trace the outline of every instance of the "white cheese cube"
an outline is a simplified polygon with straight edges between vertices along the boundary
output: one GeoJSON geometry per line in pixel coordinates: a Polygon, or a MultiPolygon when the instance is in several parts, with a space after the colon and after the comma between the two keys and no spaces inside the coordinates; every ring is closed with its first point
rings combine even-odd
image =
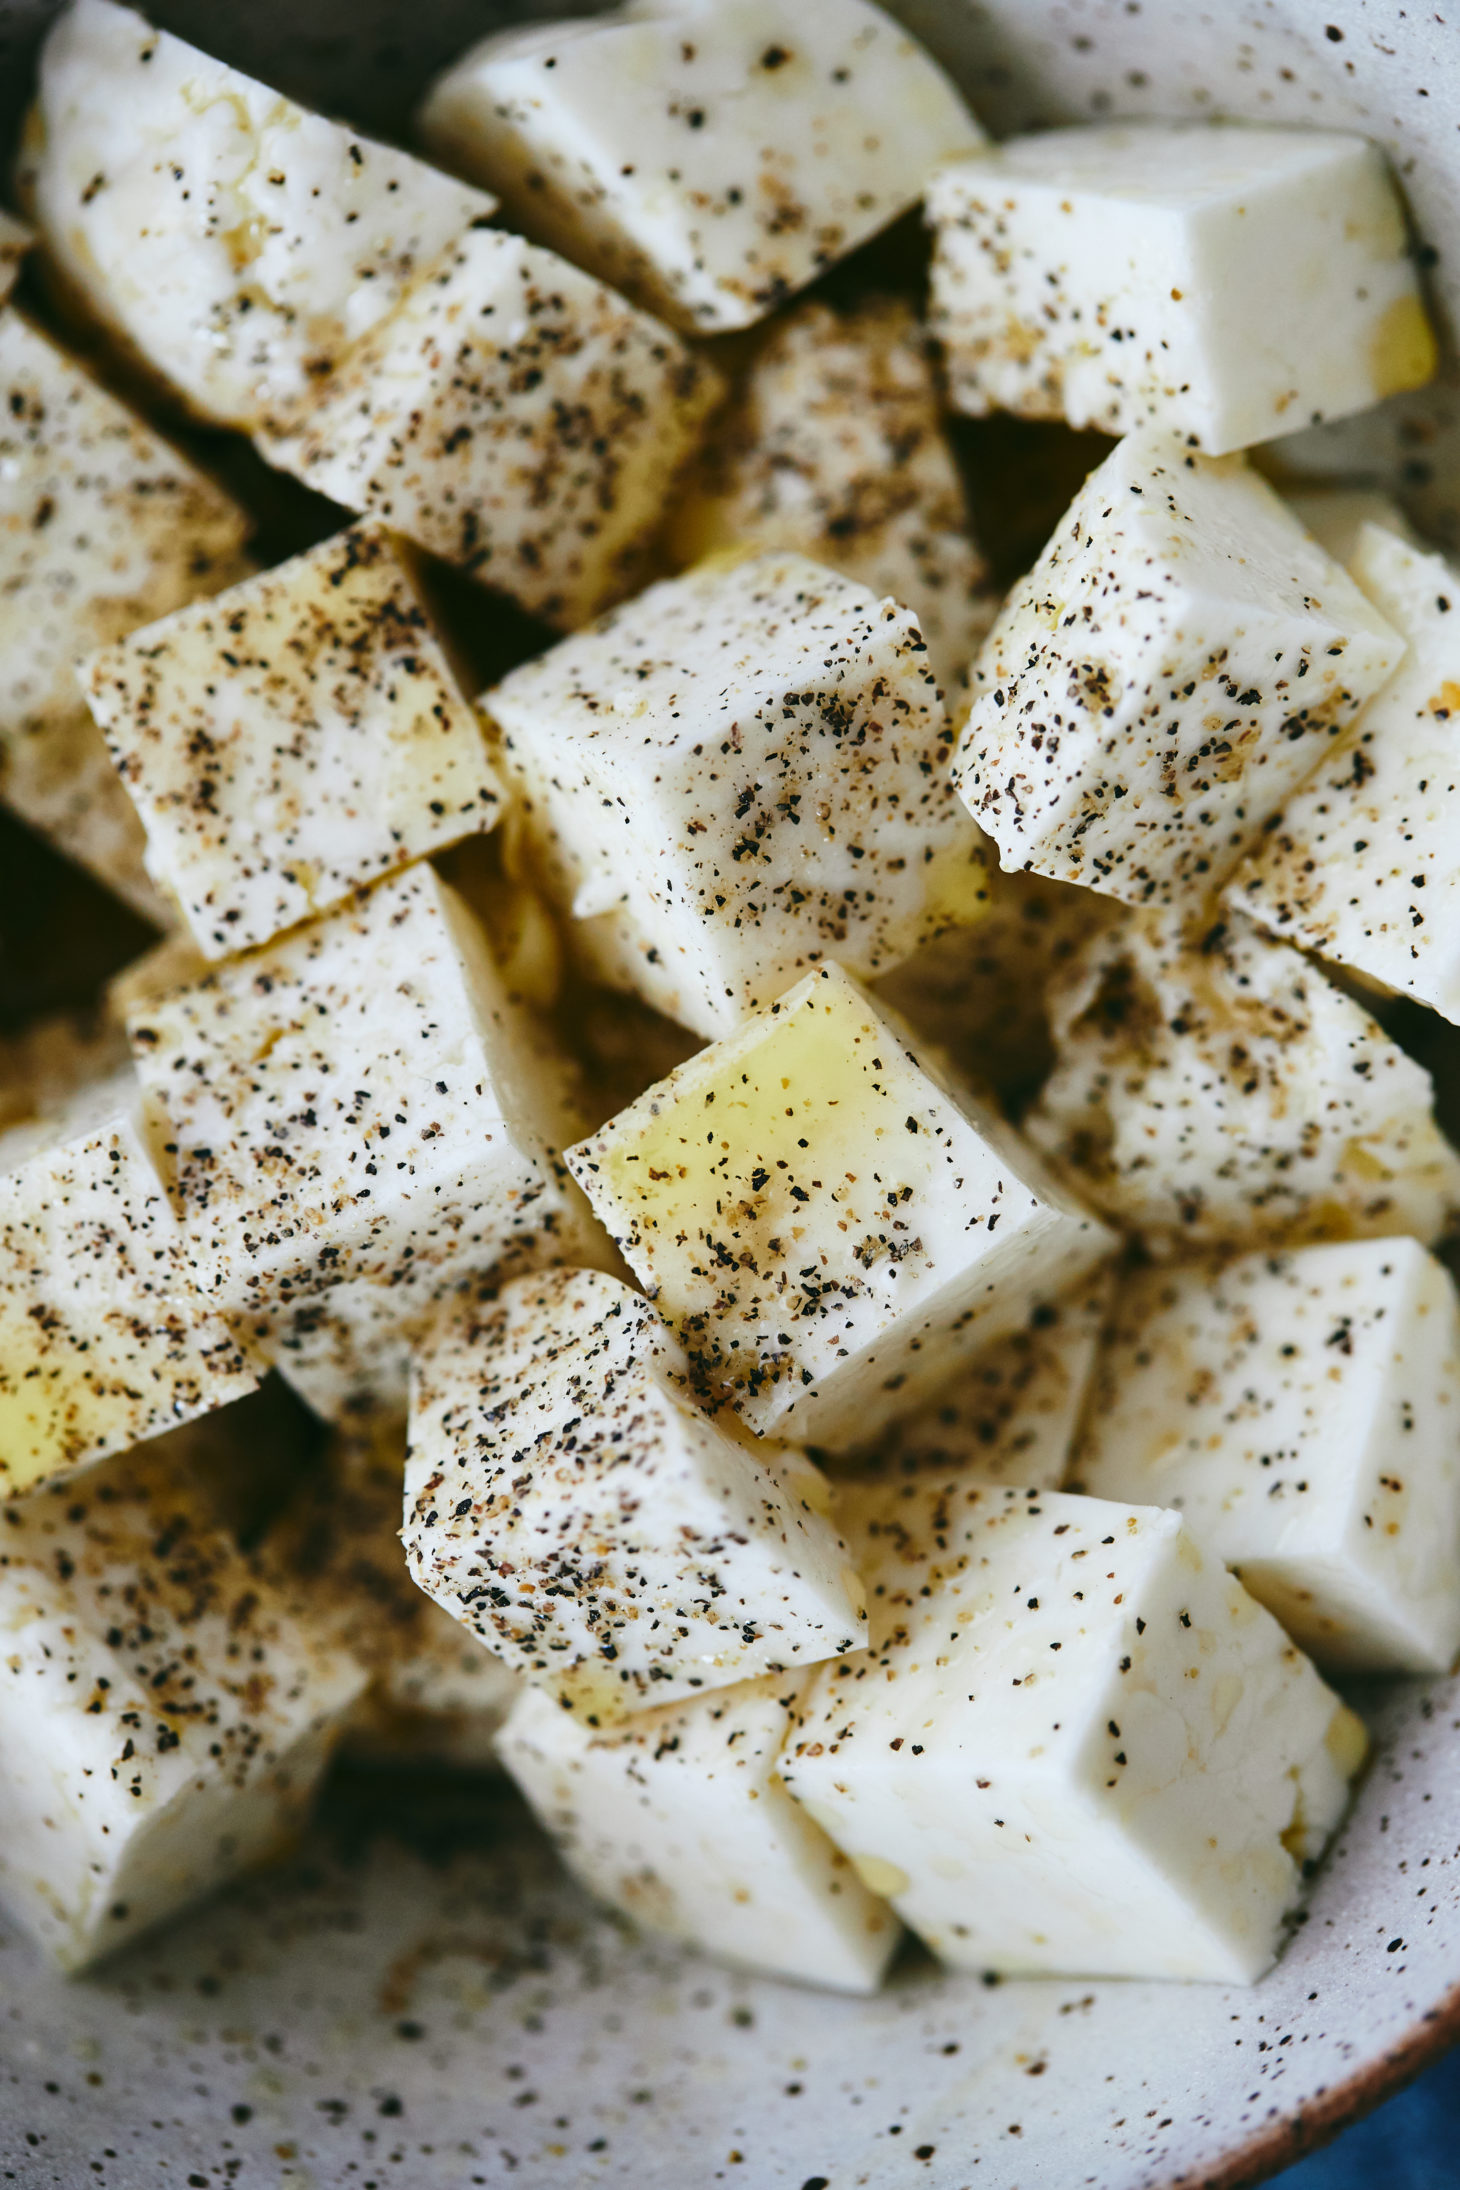
{"type": "Polygon", "coordinates": [[[838,312],[821,301],[808,301],[772,323],[739,379],[733,409],[716,427],[701,462],[677,500],[668,541],[677,562],[688,564],[740,543],[795,550],[912,609],[945,692],[963,677],[999,608],[984,561],[972,539],[962,480],[943,425],[940,394],[925,333],[906,300],[880,296],[838,312]]]}
{"type": "Polygon", "coordinates": [[[472,48],[434,87],[419,117],[423,140],[437,157],[499,193],[509,219],[686,331],[709,333],[750,325],[917,202],[932,166],[986,141],[953,84],[918,43],[869,0],[635,0],[604,16],[503,31],[472,48]]]}
{"type": "Polygon", "coordinates": [[[861,586],[799,556],[771,551],[727,566],[717,562],[656,586],[596,626],[514,671],[479,702],[500,731],[500,754],[538,870],[559,909],[573,916],[572,941],[588,970],[709,1038],[726,1034],[829,954],[866,976],[894,963],[976,898],[984,874],[982,846],[946,777],[951,734],[915,618],[861,586]]]}
{"type": "Polygon", "coordinates": [[[24,258],[35,242],[34,231],[0,208],[0,303],[4,302],[14,285],[24,258]]]}
{"type": "Polygon", "coordinates": [[[359,338],[386,315],[471,223],[490,217],[496,201],[414,158],[307,110],[109,0],[72,0],[47,37],[21,156],[21,198],[40,230],[44,253],[73,299],[204,418],[245,428],[308,400],[359,338]]]}
{"type": "Polygon", "coordinates": [[[838,966],[827,964],[739,1031],[701,1052],[566,1156],[627,1261],[676,1330],[705,1389],[728,1398],[752,1427],[835,1449],[862,1442],[945,1380],[977,1347],[1021,1326],[1039,1301],[1058,1298],[1106,1257],[1116,1243],[986,1102],[930,1076],[900,1029],[838,966]]]}
{"type": "Polygon", "coordinates": [[[253,1355],[198,1290],[195,1260],[179,1230],[133,1110],[133,1085],[130,1074],[80,1090],[46,1120],[13,1128],[0,1143],[0,1498],[125,1448],[251,1391],[260,1380],[253,1355]]]}
{"type": "Polygon", "coordinates": [[[936,234],[931,322],[946,346],[953,402],[976,416],[997,408],[1122,434],[1149,422],[1217,455],[1361,409],[1431,378],[1438,358],[1406,233],[1403,206],[1379,148],[1357,135],[1223,123],[1125,122],[1036,133],[945,168],[929,185],[928,212],[936,234]]]}
{"type": "Polygon", "coordinates": [[[1352,733],[1282,808],[1260,848],[1231,884],[1231,896],[1264,927],[1460,1021],[1460,868],[1455,855],[1460,826],[1460,575],[1443,557],[1423,552],[1388,530],[1366,524],[1355,549],[1352,572],[1384,616],[1405,636],[1408,651],[1396,674],[1369,704],[1352,733]]]}
{"type": "Polygon", "coordinates": [[[405,1452],[404,1426],[397,1432],[334,1440],[319,1468],[287,1506],[261,1548],[266,1572],[308,1625],[369,1674],[369,1686],[353,1710],[341,1744],[345,1756],[363,1763],[489,1769],[495,1762],[496,1736],[521,1687],[516,1675],[418,1588],[410,1575],[400,1538],[405,1452]]]}
{"type": "Polygon", "coordinates": [[[652,1307],[627,1286],[601,1272],[564,1270],[517,1280],[483,1302],[466,1301],[417,1343],[413,1364],[404,1543],[418,1585],[513,1667],[596,1724],[643,1706],[819,1660],[856,1647],[865,1635],[861,1586],[826,1515],[831,1489],[799,1450],[758,1449],[694,1405],[683,1352],[652,1307]]]}
{"type": "Polygon", "coordinates": [[[1049,993],[1057,1066],[1022,1124],[1031,1141],[1097,1210],[1162,1254],[1202,1247],[1410,1233],[1426,1243],[1439,1237],[1460,1210],[1460,1158],[1435,1124],[1431,1077],[1355,1002],[1301,955],[1237,914],[1190,941],[1173,918],[1146,914],[1096,936],[1053,980],[1049,993]]]}
{"type": "Polygon", "coordinates": [[[263,1339],[287,1322],[288,1312],[338,1280],[399,1278],[420,1255],[435,1260],[470,1240],[485,1264],[521,1247],[563,1203],[541,1127],[541,1084],[532,1045],[469,912],[427,865],[417,865],[265,948],[138,1004],[127,1021],[140,1073],[166,1125],[171,1191],[214,1300],[263,1339]]]}
{"type": "Polygon", "coordinates": [[[1044,1492],[985,1486],[957,1474],[847,1489],[839,1504],[869,1581],[871,1650],[811,1677],[779,1767],[786,1786],[939,1957],[964,1971],[1255,1981],[1276,1957],[1285,1913],[1299,1897],[1302,1865],[1322,1852],[1367,1744],[1363,1729],[1263,1609],[1217,1563],[1206,1560],[1178,1514],[1044,1492]]]}
{"type": "Polygon", "coordinates": [[[800,1684],[764,1679],[640,1714],[622,1727],[597,1732],[574,1720],[540,1692],[529,1691],[519,1700],[499,1739],[500,1756],[584,1888],[640,1924],[752,1970],[855,1994],[875,1991],[902,1934],[897,1920],[780,1784],[775,1766],[800,1684]]]}
{"type": "Polygon", "coordinates": [[[1206,1554],[1225,1562],[1320,1666],[1343,1673],[1448,1673],[1460,1649],[1460,1301],[1447,1271],[1411,1239],[1391,1238],[1244,1256],[1218,1270],[1197,1266],[1134,1272],[1122,1286],[1085,1421],[1072,1486],[1102,1498],[1178,1508],[1206,1554]]]}
{"type": "Polygon", "coordinates": [[[64,852],[96,873],[138,910],[164,924],[170,916],[144,870],[144,833],[79,691],[72,664],[89,650],[242,575],[249,520],[241,509],[19,313],[9,308],[0,314],[0,655],[7,668],[0,700],[0,799],[64,852]]]}
{"type": "Polygon", "coordinates": [[[464,568],[549,623],[572,629],[636,586],[646,539],[659,522],[720,390],[718,375],[663,326],[555,256],[499,230],[472,229],[394,313],[358,343],[294,429],[259,436],[263,456],[350,510],[374,514],[432,554],[464,568]]]}
{"type": "Polygon", "coordinates": [[[1405,644],[1267,484],[1241,460],[1197,457],[1163,434],[1128,436],[1084,484],[1030,575],[1014,589],[975,665],[973,697],[954,764],[961,791],[976,820],[998,841],[1003,863],[1100,889],[1131,903],[1166,902],[1184,890],[1216,886],[1258,836],[1263,824],[1397,665],[1405,644]]]}
{"type": "Polygon", "coordinates": [[[7,1763],[0,1791],[0,1900],[65,1970],[82,1968],[248,1869],[278,1856],[299,1831],[336,1739],[366,1681],[364,1671],[289,1611],[258,1569],[213,1529],[199,1500],[161,1470],[127,1464],[10,1505],[0,1519],[0,1730],[7,1763]]]}
{"type": "Polygon", "coordinates": [[[463,835],[493,827],[501,797],[476,718],[460,692],[420,591],[409,551],[376,524],[348,529],[286,563],[144,628],[80,665],[81,683],[147,831],[149,870],[179,902],[200,950],[211,960],[261,944],[389,871],[463,835]]]}
{"type": "Polygon", "coordinates": [[[1112,1295],[1112,1272],[1104,1270],[1057,1302],[1039,1304],[1026,1323],[952,1371],[936,1399],[889,1424],[877,1439],[849,1456],[846,1471],[860,1478],[916,1474],[955,1468],[982,1482],[1051,1490],[1064,1483],[1112,1295]]]}

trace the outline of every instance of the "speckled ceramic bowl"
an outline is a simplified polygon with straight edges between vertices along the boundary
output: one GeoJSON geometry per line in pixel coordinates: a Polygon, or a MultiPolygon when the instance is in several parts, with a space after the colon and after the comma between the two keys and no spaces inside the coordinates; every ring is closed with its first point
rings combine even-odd
{"type": "MultiPolygon", "coordinates": [[[[750,2190],[992,2190],[1256,2183],[1376,2101],[1460,2034],[1460,1687],[1403,1685],[1361,1700],[1378,1739],[1378,1758],[1280,1967],[1252,1992],[1188,1986],[953,1980],[910,1958],[878,2001],[856,2004],[744,1978],[630,1935],[571,1891],[506,1789],[342,1780],[301,1859],[242,1888],[88,1983],[66,1985],[43,1970],[25,1943],[0,1935],[0,2181],[116,2190],[233,2184],[237,2190],[461,2190],[466,2184],[691,2190],[720,2181],[750,2190]]],[[[1460,99],[1453,29],[1432,12],[1349,0],[902,0],[901,13],[956,69],[995,131],[1094,114],[1215,112],[1361,126],[1397,160],[1435,261],[1441,306],[1460,301],[1460,99]]],[[[379,129],[398,128],[427,75],[511,8],[467,0],[156,0],[161,20],[304,96],[379,129]]],[[[1431,532],[1460,542],[1460,396],[1452,385],[1308,447],[1312,467],[1364,464],[1400,481],[1431,532]]],[[[0,0],[0,129],[22,102],[45,0],[0,0]]]]}

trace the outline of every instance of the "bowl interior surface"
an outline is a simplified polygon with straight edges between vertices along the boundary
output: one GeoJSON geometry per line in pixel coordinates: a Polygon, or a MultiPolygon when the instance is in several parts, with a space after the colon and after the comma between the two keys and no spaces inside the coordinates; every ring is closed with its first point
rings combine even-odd
{"type": "MultiPolygon", "coordinates": [[[[530,2190],[631,2182],[640,2190],[739,2182],[748,2190],[920,2186],[927,2190],[1111,2190],[1256,2182],[1378,2097],[1460,2032],[1460,1686],[1404,1683],[1362,1699],[1379,1754],[1280,1966],[1255,1989],[1050,1981],[980,1985],[909,1958],[875,2002],[844,2001],[742,1976],[633,1934],[570,1887],[508,1788],[355,1774],[338,1780],[305,1850],[80,1984],[57,1979],[0,1927],[0,2178],[34,2186],[232,2184],[239,2190],[435,2190],[511,2182],[530,2190]]],[[[1365,129],[1391,152],[1435,261],[1431,279],[1446,328],[1460,321],[1460,82],[1440,19],[1350,0],[1207,9],[1169,0],[899,0],[898,11],[954,69],[994,131],[1127,113],[1207,113],[1365,129]]],[[[413,101],[432,72],[500,21],[567,11],[469,0],[157,0],[156,19],[297,95],[384,134],[404,134],[413,101]]],[[[1308,472],[1365,472],[1397,486],[1433,537],[1460,546],[1460,394],[1452,377],[1359,423],[1304,437],[1292,460],[1308,472]]],[[[0,134],[17,122],[50,0],[0,0],[0,134]]]]}

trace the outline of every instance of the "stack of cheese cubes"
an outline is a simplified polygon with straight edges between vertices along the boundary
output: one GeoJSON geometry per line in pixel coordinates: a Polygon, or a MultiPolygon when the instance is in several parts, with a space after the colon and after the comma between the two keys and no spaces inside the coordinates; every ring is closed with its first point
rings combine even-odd
{"type": "Polygon", "coordinates": [[[308,111],[108,0],[72,0],[44,45],[0,286],[35,243],[38,293],[161,418],[231,433],[339,507],[337,521],[267,569],[246,560],[247,516],[13,304],[0,301],[0,368],[11,375],[0,527],[0,797],[167,931],[91,1016],[18,1031],[0,1058],[0,1610],[18,1640],[0,1696],[0,1897],[66,1967],[81,1967],[281,1843],[331,1758],[507,1768],[584,1886],[642,1924],[751,1968],[856,1993],[876,1988],[907,1926],[954,1968],[1256,1981],[1347,1803],[1368,1737],[1325,1676],[1446,1672],[1460,1650],[1460,1297],[1434,1249],[1460,1213],[1460,1165],[1386,998],[1458,1015],[1448,934],[1452,579],[1382,500],[1283,500],[1245,451],[1425,380],[1435,359],[1397,194],[1374,148],[1332,133],[1145,123],[990,143],[947,75],[873,0],[654,0],[486,38],[430,89],[414,155],[308,111]],[[1103,429],[1114,444],[1006,595],[996,509],[975,539],[951,407],[1103,429]],[[931,308],[827,271],[921,204],[932,232],[931,308]],[[273,1500],[235,1495],[281,1387],[321,1425],[314,1463],[273,1500]]]}

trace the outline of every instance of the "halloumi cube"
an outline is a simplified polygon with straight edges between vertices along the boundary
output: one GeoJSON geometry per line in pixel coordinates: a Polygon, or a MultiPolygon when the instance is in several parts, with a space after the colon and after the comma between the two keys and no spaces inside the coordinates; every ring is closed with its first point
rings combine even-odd
{"type": "Polygon", "coordinates": [[[479,702],[498,730],[501,767],[520,802],[520,824],[551,899],[573,918],[571,942],[588,970],[709,1038],[725,1035],[828,955],[867,977],[891,965],[951,919],[977,910],[985,870],[982,844],[947,779],[951,733],[915,618],[847,578],[792,553],[769,551],[729,565],[714,562],[655,586],[593,628],[514,671],[479,702]]]}
{"type": "Polygon", "coordinates": [[[845,1458],[845,1473],[860,1479],[919,1474],[958,1468],[977,1481],[1039,1489],[1060,1487],[1066,1478],[1113,1291],[1113,1272],[1106,1268],[1057,1302],[1039,1304],[1022,1327],[1010,1332],[967,1362],[953,1367],[936,1399],[888,1424],[877,1438],[845,1458]]]}
{"type": "Polygon", "coordinates": [[[498,820],[502,796],[476,718],[460,692],[422,595],[409,551],[380,525],[351,527],[292,560],[139,630],[80,665],[81,684],[147,832],[149,871],[181,906],[197,946],[211,960],[256,947],[388,872],[498,820]]]}
{"type": "Polygon", "coordinates": [[[431,553],[465,569],[549,623],[571,630],[635,588],[646,548],[721,389],[718,373],[668,329],[556,256],[501,231],[473,228],[393,313],[361,339],[297,422],[257,436],[265,459],[352,511],[373,514],[431,553]]]}
{"type": "Polygon", "coordinates": [[[250,428],[308,402],[362,335],[386,316],[472,223],[491,217],[495,200],[413,157],[309,111],[110,0],[72,0],[47,37],[19,163],[22,204],[40,230],[45,256],[71,298],[207,421],[250,428]]]}
{"type": "Polygon", "coordinates": [[[1346,738],[1284,805],[1259,848],[1229,886],[1231,898],[1264,927],[1388,987],[1417,997],[1453,1022],[1460,1021],[1460,868],[1455,857],[1460,828],[1460,573],[1441,556],[1425,553],[1388,529],[1366,523],[1359,536],[1351,567],[1356,580],[1408,643],[1404,661],[1346,738]]]}
{"type": "Polygon", "coordinates": [[[1144,914],[1097,935],[1055,978],[1049,992],[1057,1065],[1022,1127],[1047,1160],[1110,1221],[1138,1234],[1157,1253],[1408,1233],[1427,1243],[1439,1238],[1460,1211],[1460,1157],[1435,1123],[1431,1077],[1363,1008],[1292,947],[1272,939],[1238,912],[1192,939],[1174,915],[1144,914]]]}
{"type": "Polygon", "coordinates": [[[195,1259],[173,1216],[149,1147],[130,1071],[73,1093],[48,1117],[15,1127],[0,1139],[0,1499],[124,1449],[255,1389],[261,1372],[257,1358],[204,1296],[195,1259]]]}
{"type": "Polygon", "coordinates": [[[1460,1299],[1445,1267],[1410,1238],[1388,1238],[1247,1255],[1216,1269],[1198,1264],[1133,1272],[1122,1285],[1084,1422],[1071,1485],[1101,1498],[1178,1508],[1204,1551],[1229,1566],[1318,1664],[1338,1673],[1446,1673],[1460,1651],[1460,1299]]]}
{"type": "Polygon", "coordinates": [[[168,1184],[213,1301],[265,1341],[287,1323],[289,1312],[337,1281],[364,1278],[387,1283],[422,1256],[437,1260],[468,1239],[488,1264],[539,1232],[562,1195],[541,1130],[541,1085],[532,1040],[509,999],[475,920],[428,865],[416,865],[267,947],[138,1004],[127,1023],[141,1076],[166,1126],[168,1184]]]}
{"type": "Polygon", "coordinates": [[[496,1765],[496,1736],[522,1685],[515,1674],[417,1587],[410,1575],[400,1537],[405,1456],[404,1423],[399,1429],[334,1439],[316,1470],[281,1513],[259,1550],[265,1571],[306,1623],[367,1672],[370,1682],[351,1714],[340,1748],[351,1761],[392,1765],[429,1764],[482,1771],[496,1765]]]}
{"type": "Polygon", "coordinates": [[[792,549],[913,610],[944,692],[960,682],[992,625],[1000,603],[974,539],[958,465],[943,426],[941,398],[926,335],[906,299],[872,296],[841,311],[812,299],[772,322],[738,380],[733,408],[716,426],[701,460],[676,500],[667,542],[677,562],[688,564],[740,544],[792,549]]]}
{"type": "Polygon", "coordinates": [[[0,799],[62,851],[96,873],[136,909],[164,926],[174,917],[146,873],[144,833],[75,681],[74,660],[143,623],[235,581],[248,567],[242,552],[250,524],[243,510],[15,309],[0,311],[0,652],[7,669],[0,701],[0,799]]]}
{"type": "Polygon", "coordinates": [[[35,242],[34,231],[0,208],[0,304],[5,301],[14,285],[25,257],[35,242]]]}
{"type": "Polygon", "coordinates": [[[527,1691],[517,1703],[499,1739],[501,1760],[522,1789],[573,1875],[590,1892],[644,1926],[748,1969],[855,1994],[875,1991],[902,1936],[899,1922],[780,1784],[776,1761],[802,1683],[762,1679],[640,1714],[621,1727],[596,1731],[562,1711],[540,1691],[527,1691]]]}
{"type": "Polygon", "coordinates": [[[0,1512],[0,1735],[7,1763],[0,1791],[0,1900],[64,1970],[82,1969],[237,1875],[283,1853],[301,1828],[329,1756],[367,1679],[364,1670],[288,1609],[262,1573],[209,1522],[203,1502],[159,1468],[127,1464],[33,1494],[0,1512]]]}
{"type": "Polygon", "coordinates": [[[1259,835],[1264,820],[1315,765],[1399,663],[1405,643],[1244,459],[1197,457],[1165,434],[1130,434],[1084,484],[1030,575],[1014,589],[975,664],[973,694],[954,764],[968,810],[999,845],[1003,863],[1105,891],[1132,904],[1159,903],[1219,884],[1259,835]]]}
{"type": "Polygon", "coordinates": [[[709,1392],[728,1399],[757,1433],[786,1435],[835,1450],[863,1442],[939,1384],[978,1347],[1022,1326],[1039,1301],[1057,1299],[1110,1255],[1115,1238],[1051,1177],[1030,1147],[977,1095],[932,1077],[900,1028],[836,964],[825,965],[733,1035],[702,1051],[565,1156],[625,1258],[683,1341],[697,1377],[709,1392]]]}
{"type": "Polygon", "coordinates": [[[976,416],[998,408],[1121,434],[1150,423],[1216,455],[1361,409],[1430,379],[1438,362],[1398,193],[1379,147],[1354,134],[1231,123],[1129,121],[1034,133],[944,168],[928,187],[928,214],[935,233],[931,321],[946,348],[953,402],[976,416]]]}
{"type": "Polygon", "coordinates": [[[1046,1492],[985,1486],[961,1473],[846,1489],[839,1510],[868,1575],[872,1648],[810,1679],[779,1766],[787,1788],[939,1958],[965,1971],[1255,1981],[1273,1961],[1303,1873],[1337,1823],[1367,1744],[1364,1730],[1264,1609],[1200,1549],[1177,1513],[1046,1492]]]}
{"type": "Polygon", "coordinates": [[[711,1687],[796,1668],[859,1646],[865,1633],[861,1586],[827,1514],[830,1486],[797,1449],[757,1448],[694,1404],[683,1351],[654,1309],[628,1286],[599,1271],[559,1270],[514,1281],[482,1304],[468,1300],[417,1343],[413,1367],[403,1538],[417,1584],[516,1670],[595,1724],[711,1687]]]}
{"type": "Polygon", "coordinates": [[[437,82],[418,117],[422,137],[435,156],[498,192],[512,221],[688,332],[713,333],[750,325],[918,201],[933,165],[986,142],[953,83],[914,39],[869,0],[633,0],[607,15],[502,31],[475,46],[437,82]]]}

